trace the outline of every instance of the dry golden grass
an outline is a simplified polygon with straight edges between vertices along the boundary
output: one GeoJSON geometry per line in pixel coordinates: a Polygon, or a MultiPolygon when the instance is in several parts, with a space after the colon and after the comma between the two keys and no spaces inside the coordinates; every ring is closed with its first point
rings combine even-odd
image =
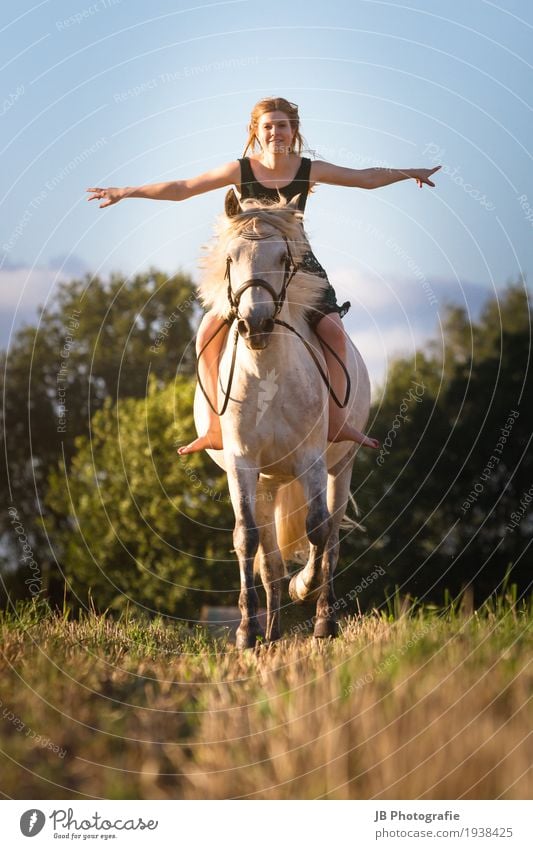
{"type": "Polygon", "coordinates": [[[340,639],[317,644],[311,638],[293,637],[272,648],[241,654],[199,631],[157,622],[113,621],[92,615],[76,622],[30,606],[2,620],[0,734],[3,751],[0,790],[11,798],[188,798],[333,799],[532,798],[531,700],[531,611],[509,601],[470,615],[423,610],[396,618],[376,614],[345,621],[340,639]]]}

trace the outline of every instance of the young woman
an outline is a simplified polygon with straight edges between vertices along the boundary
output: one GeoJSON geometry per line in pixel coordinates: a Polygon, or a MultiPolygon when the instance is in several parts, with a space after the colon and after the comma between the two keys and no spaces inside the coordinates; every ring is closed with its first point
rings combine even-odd
{"type": "MultiPolygon", "coordinates": [[[[268,98],[258,102],[252,110],[248,138],[242,159],[230,162],[192,179],[124,188],[90,188],[88,200],[101,199],[100,208],[107,207],[127,197],[179,201],[230,185],[235,186],[242,200],[250,198],[279,200],[280,194],[289,200],[300,194],[299,208],[304,211],[308,193],[316,182],[356,188],[373,189],[411,178],[415,179],[420,189],[423,184],[434,186],[430,178],[441,166],[430,169],[394,169],[372,168],[360,170],[341,167],[322,161],[313,161],[300,155],[303,145],[297,106],[282,98],[268,98]],[[245,156],[250,148],[251,156],[245,156]]],[[[348,302],[338,306],[334,288],[329,284],[323,301],[314,312],[312,324],[319,339],[325,341],[344,363],[346,339],[341,319],[350,307],[348,302]]],[[[345,413],[330,398],[328,440],[335,442],[350,440],[376,449],[380,443],[345,423],[345,413]]],[[[199,363],[201,379],[211,399],[216,401],[219,357],[227,331],[221,330],[206,349],[199,363]]],[[[178,449],[178,453],[184,454],[209,448],[222,449],[222,440],[219,418],[209,409],[210,420],[207,431],[189,444],[178,449]]],[[[338,397],[342,397],[345,390],[343,369],[325,345],[324,354],[332,387],[338,397]]],[[[203,318],[198,331],[196,346],[197,354],[224,320],[209,311],[203,318]]],[[[308,251],[303,260],[306,270],[327,280],[327,274],[312,253],[308,251]]]]}

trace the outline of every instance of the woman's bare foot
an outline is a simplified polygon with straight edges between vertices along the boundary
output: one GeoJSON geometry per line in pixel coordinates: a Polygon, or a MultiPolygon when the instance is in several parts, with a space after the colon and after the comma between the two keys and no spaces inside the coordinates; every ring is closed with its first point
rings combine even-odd
{"type": "Polygon", "coordinates": [[[188,444],[177,449],[178,455],[183,455],[192,453],[206,449],[221,450],[223,447],[221,431],[215,429],[213,430],[208,430],[205,434],[200,436],[188,444]]]}
{"type": "Polygon", "coordinates": [[[351,441],[359,443],[366,447],[377,449],[380,445],[379,440],[367,436],[353,427],[345,423],[338,432],[332,434],[332,436],[328,435],[328,441],[336,443],[346,441],[351,441]]]}

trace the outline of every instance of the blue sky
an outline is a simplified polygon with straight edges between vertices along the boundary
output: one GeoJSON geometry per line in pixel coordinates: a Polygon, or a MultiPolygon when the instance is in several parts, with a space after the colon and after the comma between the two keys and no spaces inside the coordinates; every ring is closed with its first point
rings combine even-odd
{"type": "Polygon", "coordinates": [[[7,346],[12,327],[38,319],[38,307],[53,297],[58,281],[88,272],[132,274],[153,265],[169,273],[181,267],[196,277],[197,261],[223,203],[224,189],[179,204],[132,199],[104,211],[85,201],[84,189],[92,185],[130,185],[189,177],[242,155],[250,109],[257,99],[274,94],[298,102],[308,147],[323,158],[355,169],[381,165],[400,167],[443,165],[434,189],[418,189],[413,180],[373,191],[321,186],[308,201],[305,224],[317,255],[342,299],[353,302],[345,324],[369,363],[374,383],[384,378],[387,360],[399,351],[409,351],[437,331],[444,304],[452,299],[476,313],[486,296],[533,269],[533,170],[531,160],[531,119],[533,8],[526,0],[403,3],[372,0],[252,3],[247,0],[215,3],[126,0],[47,0],[2,5],[0,31],[2,54],[1,132],[0,345],[7,346]]]}

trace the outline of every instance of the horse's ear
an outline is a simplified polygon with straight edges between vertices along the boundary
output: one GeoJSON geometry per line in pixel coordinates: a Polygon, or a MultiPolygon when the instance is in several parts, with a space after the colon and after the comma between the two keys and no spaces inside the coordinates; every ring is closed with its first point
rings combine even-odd
{"type": "Polygon", "coordinates": [[[227,217],[233,217],[243,211],[242,210],[240,203],[233,188],[232,188],[226,193],[225,202],[225,213],[227,217]]]}
{"type": "Polygon", "coordinates": [[[300,194],[295,195],[291,200],[287,202],[286,207],[289,209],[296,211],[302,211],[300,210],[299,209],[299,204],[301,196],[301,192],[300,194]]]}

